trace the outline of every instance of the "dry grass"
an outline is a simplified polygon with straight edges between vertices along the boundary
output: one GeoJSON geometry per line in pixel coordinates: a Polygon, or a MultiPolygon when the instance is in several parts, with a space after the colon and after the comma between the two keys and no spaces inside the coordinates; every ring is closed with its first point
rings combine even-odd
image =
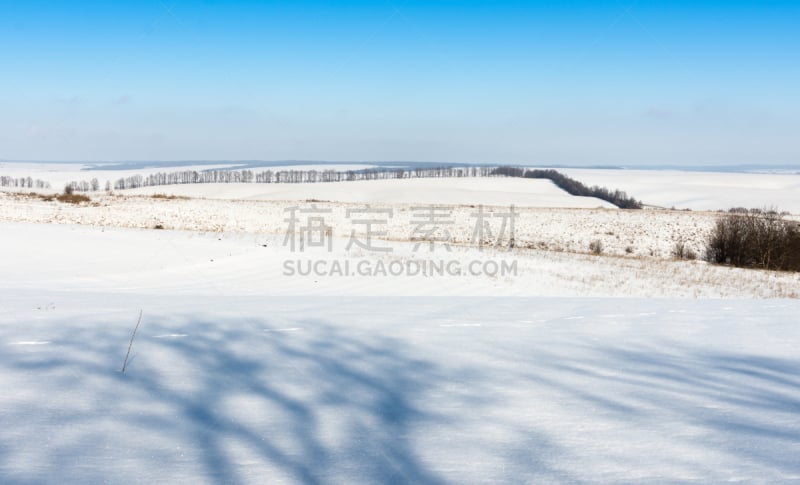
{"type": "Polygon", "coordinates": [[[152,194],[150,197],[154,199],[175,200],[187,200],[190,198],[186,196],[168,195],[170,194],[160,193],[155,193],[157,194],[152,194]]]}
{"type": "Polygon", "coordinates": [[[42,194],[34,192],[10,192],[7,194],[15,198],[24,199],[32,199],[39,200],[50,201],[54,200],[55,196],[54,195],[42,194]]]}
{"type": "Polygon", "coordinates": [[[74,194],[60,194],[54,197],[58,202],[73,204],[78,204],[91,202],[91,198],[85,195],[72,193],[74,194]]]}
{"type": "Polygon", "coordinates": [[[91,198],[85,195],[81,194],[44,194],[33,192],[15,192],[9,194],[19,199],[41,200],[47,202],[56,201],[64,203],[76,204],[87,203],[91,202],[91,198]]]}

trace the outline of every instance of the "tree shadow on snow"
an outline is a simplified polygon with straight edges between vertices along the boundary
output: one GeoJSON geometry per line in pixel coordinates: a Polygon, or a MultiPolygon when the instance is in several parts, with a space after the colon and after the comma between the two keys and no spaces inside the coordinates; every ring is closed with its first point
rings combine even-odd
{"type": "MultiPolygon", "coordinates": [[[[660,340],[636,345],[619,342],[540,338],[521,339],[514,334],[492,333],[496,346],[466,339],[458,360],[414,348],[409,340],[321,318],[211,318],[190,314],[146,317],[136,339],[126,374],[120,372],[132,323],[91,319],[41,323],[51,345],[6,348],[0,359],[0,374],[10,390],[0,397],[0,478],[4,483],[77,482],[171,482],[192,480],[219,483],[271,482],[324,483],[401,483],[434,484],[469,481],[566,482],[589,478],[579,467],[588,454],[534,419],[523,422],[503,410],[509,402],[536,418],[536,404],[557,402],[591,431],[596,416],[620,430],[637,430],[663,444],[694,446],[749,464],[751,470],[770,471],[766,478],[800,474],[800,419],[800,360],[705,350],[702,346],[660,340]],[[676,426],[676,436],[663,436],[663,424],[676,426]],[[679,435],[682,428],[692,428],[691,435],[679,435]],[[459,460],[461,449],[470,456],[459,460]]],[[[699,459],[674,458],[655,448],[650,453],[652,462],[689,469],[700,476],[725,477],[699,459]]],[[[1,327],[0,335],[5,343],[37,328],[33,322],[29,328],[1,327]]],[[[624,460],[629,456],[600,447],[600,459],[624,460]]],[[[352,311],[375,312],[375,305],[355,306],[352,311]]],[[[447,314],[434,306],[428,313],[439,319],[447,314]]],[[[478,322],[483,315],[477,310],[469,317],[478,322]]],[[[523,304],[517,310],[530,316],[523,304]]],[[[388,305],[385,312],[402,310],[388,305]]]]}
{"type": "Polygon", "coordinates": [[[398,341],[375,332],[350,333],[321,319],[297,319],[277,324],[267,319],[241,317],[216,320],[191,315],[145,318],[134,342],[126,373],[120,372],[132,325],[91,320],[51,322],[46,328],[51,345],[21,349],[0,359],[0,374],[15,377],[17,399],[0,398],[3,413],[0,419],[0,477],[5,482],[124,482],[185,481],[192,476],[216,483],[272,482],[325,483],[401,483],[436,484],[448,482],[436,467],[435,455],[425,458],[414,443],[459,427],[461,416],[451,410],[465,406],[477,413],[488,404],[475,369],[445,368],[432,357],[422,358],[398,341]],[[471,382],[461,390],[444,391],[451,382],[471,382]]]}

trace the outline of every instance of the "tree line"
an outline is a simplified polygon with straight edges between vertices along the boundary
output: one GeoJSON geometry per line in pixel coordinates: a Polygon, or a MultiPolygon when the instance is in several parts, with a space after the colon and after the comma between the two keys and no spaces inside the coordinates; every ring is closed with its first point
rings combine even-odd
{"type": "MultiPolygon", "coordinates": [[[[118,179],[113,183],[113,189],[121,190],[155,186],[186,184],[221,183],[322,183],[352,181],[425,178],[500,177],[516,177],[540,179],[549,179],[557,186],[571,195],[599,198],[624,209],[642,209],[642,203],[622,191],[596,186],[589,187],[555,170],[527,169],[505,166],[498,167],[484,166],[442,166],[436,167],[396,168],[382,167],[359,170],[338,171],[334,170],[221,170],[160,172],[148,175],[135,175],[118,179]]],[[[101,187],[95,178],[89,182],[72,182],[68,184],[73,191],[97,191],[101,187]]],[[[110,190],[112,186],[107,181],[106,190],[110,190]]]]}
{"type": "Polygon", "coordinates": [[[633,197],[628,196],[626,192],[619,190],[611,190],[605,187],[595,186],[590,187],[555,170],[551,169],[526,169],[515,167],[504,166],[494,169],[493,175],[502,175],[510,177],[516,177],[536,179],[546,179],[550,180],[557,186],[568,193],[575,196],[595,197],[613,204],[622,209],[643,209],[642,203],[633,197]]]}
{"type": "Polygon", "coordinates": [[[484,177],[492,175],[493,167],[444,167],[426,168],[418,167],[409,169],[403,168],[381,168],[343,171],[329,170],[268,170],[257,172],[250,170],[221,170],[162,172],[145,176],[137,175],[116,180],[113,186],[115,190],[119,190],[153,186],[185,184],[220,183],[321,183],[351,181],[423,178],[484,177]]]}
{"type": "Polygon", "coordinates": [[[34,179],[31,177],[26,177],[16,178],[8,176],[0,176],[0,187],[19,188],[28,188],[47,189],[51,187],[48,182],[38,179],[34,179]]]}

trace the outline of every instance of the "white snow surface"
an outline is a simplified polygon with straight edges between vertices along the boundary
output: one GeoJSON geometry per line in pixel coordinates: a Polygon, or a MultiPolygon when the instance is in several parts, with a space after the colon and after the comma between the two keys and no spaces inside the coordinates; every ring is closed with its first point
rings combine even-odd
{"type": "Polygon", "coordinates": [[[82,291],[208,296],[223,295],[233,297],[244,295],[284,296],[335,295],[386,296],[554,296],[718,298],[800,298],[800,273],[783,273],[716,266],[698,261],[677,261],[651,258],[601,257],[585,254],[523,249],[510,251],[503,249],[450,246],[450,251],[437,242],[431,252],[429,244],[398,241],[374,241],[374,247],[388,247],[392,252],[369,251],[354,245],[348,249],[349,237],[333,237],[330,253],[325,246],[292,250],[284,235],[214,233],[40,224],[1,223],[0,253],[3,257],[2,273],[14,276],[0,283],[0,288],[35,290],[44,284],[63,289],[78,284],[82,291]],[[428,276],[404,270],[411,265],[431,263],[453,264],[453,273],[428,271],[428,276]],[[516,266],[516,271],[494,272],[494,265],[516,266]],[[351,271],[342,276],[334,269],[347,265],[351,271]],[[308,273],[309,264],[318,264],[318,271],[308,273]],[[292,273],[286,270],[287,263],[296,270],[292,273]]]}
{"type": "MultiPolygon", "coordinates": [[[[314,484],[387,483],[658,483],[787,482],[800,480],[800,300],[800,275],[711,266],[704,263],[640,257],[596,256],[524,247],[508,250],[459,245],[420,253],[406,235],[379,241],[391,254],[346,247],[345,204],[320,204],[333,211],[332,251],[310,246],[294,253],[285,246],[284,203],[266,201],[158,200],[147,197],[100,198],[80,206],[3,195],[0,199],[0,391],[0,483],[291,483],[314,484]],[[438,258],[465,266],[472,261],[517,264],[515,275],[286,275],[285,262],[368,263],[371,267],[438,258]],[[140,310],[143,314],[124,374],[121,369],[140,310]],[[139,229],[164,222],[169,230],[139,229]]],[[[519,222],[522,241],[582,246],[591,238],[602,238],[615,252],[629,244],[656,251],[668,235],[701,237],[712,219],[706,214],[647,211],[527,209],[519,222]]],[[[469,234],[469,206],[455,212],[457,238],[469,234]]]]}
{"type": "Polygon", "coordinates": [[[374,180],[319,183],[289,184],[194,184],[148,187],[123,191],[124,194],[141,195],[164,194],[215,199],[234,199],[279,201],[296,200],[316,200],[354,203],[470,205],[577,208],[617,208],[613,205],[597,198],[572,196],[555,186],[551,181],[516,178],[493,177],[489,178],[431,178],[374,180]]]}
{"type": "MultiPolygon", "coordinates": [[[[515,285],[506,281],[497,293],[489,278],[462,285],[453,280],[342,278],[330,281],[276,277],[274,261],[285,256],[264,237],[55,225],[1,224],[0,296],[0,483],[458,483],[781,482],[800,480],[800,333],[798,300],[589,298],[535,296],[549,285],[565,295],[585,289],[543,272],[524,281],[547,280],[515,297],[499,297],[515,285]],[[144,312],[124,375],[120,371],[140,309],[144,312]]],[[[572,274],[595,265],[589,258],[571,261],[572,274]]]]}
{"type": "MultiPolygon", "coordinates": [[[[418,221],[424,220],[427,204],[367,204],[318,202],[311,200],[274,201],[203,199],[169,199],[140,196],[113,196],[91,194],[91,203],[78,205],[44,201],[36,197],[0,193],[0,221],[74,224],[144,228],[162,227],[191,231],[263,234],[282,234],[287,232],[289,212],[293,207],[304,210],[317,209],[330,212],[323,214],[334,235],[348,237],[354,229],[359,235],[365,233],[364,227],[353,223],[359,216],[351,211],[366,209],[391,211],[391,216],[384,216],[388,224],[375,226],[375,231],[386,230],[386,238],[394,240],[408,240],[418,221]]],[[[597,239],[602,243],[606,254],[643,257],[669,258],[677,241],[683,243],[700,255],[707,236],[719,214],[682,211],[624,211],[613,209],[594,209],[544,208],[515,206],[515,235],[517,247],[558,251],[588,252],[590,244],[597,239]]],[[[442,223],[442,232],[447,231],[455,244],[468,244],[474,240],[478,212],[482,210],[494,236],[501,233],[502,214],[511,212],[510,206],[478,207],[479,197],[474,197],[475,205],[438,205],[442,223]]]]}

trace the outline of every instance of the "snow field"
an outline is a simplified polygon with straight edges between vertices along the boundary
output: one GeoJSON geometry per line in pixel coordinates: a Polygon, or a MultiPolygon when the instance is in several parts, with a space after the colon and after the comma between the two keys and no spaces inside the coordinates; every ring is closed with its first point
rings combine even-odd
{"type": "MultiPolygon", "coordinates": [[[[91,204],[70,205],[0,192],[0,313],[0,483],[395,483],[444,484],[455,483],[800,482],[800,326],[800,274],[748,270],[668,259],[678,241],[699,252],[717,214],[701,212],[519,207],[513,248],[477,247],[472,239],[480,203],[490,216],[509,211],[499,186],[449,186],[440,200],[448,200],[452,250],[415,248],[415,205],[429,205],[421,187],[404,203],[400,192],[360,189],[347,193],[344,187],[332,196],[352,202],[306,202],[307,192],[257,193],[254,198],[288,197],[292,200],[227,200],[229,186],[205,199],[162,199],[141,195],[93,195],[91,204]],[[473,262],[513,265],[513,275],[331,273],[334,264],[389,268],[432,260],[454,262],[462,269],[473,262]],[[309,247],[293,252],[285,244],[287,207],[323,209],[332,248],[309,247]],[[375,243],[391,253],[347,246],[352,231],[363,239],[366,233],[347,213],[366,205],[394,211],[375,243]],[[119,371],[140,309],[144,312],[125,375],[119,371]],[[319,265],[320,272],[286,274],[286,263],[319,265]],[[602,256],[587,254],[589,243],[599,239],[605,248],[602,256]]],[[[497,233],[499,218],[491,218],[489,228],[497,233]]]]}
{"type": "Polygon", "coordinates": [[[0,393],[0,475],[5,483],[53,482],[332,483],[421,483],[716,482],[784,482],[800,479],[800,422],[795,418],[800,405],[798,303],[782,300],[765,301],[421,297],[403,298],[205,296],[88,290],[78,283],[65,287],[42,280],[34,290],[5,290],[0,313],[0,381],[7,392],[0,393]],[[140,307],[145,313],[125,375],[118,372],[140,307]]]}
{"type": "MultiPolygon", "coordinates": [[[[290,207],[331,211],[322,215],[335,236],[349,237],[353,230],[358,235],[365,235],[365,226],[352,222],[366,217],[385,220],[387,224],[375,225],[373,231],[387,231],[386,240],[406,240],[420,235],[414,231],[427,217],[421,207],[431,207],[427,204],[349,204],[301,200],[295,201],[256,201],[200,199],[159,199],[148,197],[94,195],[92,204],[76,206],[0,193],[0,221],[74,224],[123,227],[152,228],[159,224],[166,228],[195,231],[251,233],[256,234],[285,234],[289,227],[290,207]],[[352,211],[366,208],[380,210],[391,210],[391,217],[385,214],[361,215],[352,211]]],[[[675,211],[628,211],[597,209],[576,210],[516,206],[515,243],[517,247],[535,249],[586,253],[593,241],[600,240],[606,254],[663,258],[670,258],[675,244],[680,241],[700,255],[718,214],[675,211]]],[[[441,225],[437,237],[448,237],[455,244],[472,244],[476,242],[479,205],[470,206],[440,205],[437,213],[440,221],[451,221],[441,225]]],[[[502,214],[510,212],[510,206],[484,207],[490,233],[483,233],[486,241],[492,244],[501,232],[502,214]]]]}
{"type": "Polygon", "coordinates": [[[453,246],[450,252],[435,246],[433,252],[409,242],[393,241],[385,243],[392,251],[386,254],[355,247],[347,248],[348,238],[333,238],[331,253],[325,248],[308,248],[292,252],[282,236],[144,230],[43,224],[2,224],[0,228],[7,236],[0,239],[0,253],[5,256],[0,271],[15,277],[0,283],[0,291],[23,289],[33,291],[45,281],[61,289],[79,285],[85,291],[127,293],[224,296],[252,295],[275,296],[285,295],[458,296],[561,296],[719,298],[800,298],[800,274],[767,272],[715,266],[700,262],[598,256],[523,249],[511,251],[453,246]],[[407,271],[408,264],[426,264],[430,261],[456,264],[457,273],[428,271],[428,275],[407,271]],[[336,273],[333,265],[350,266],[349,274],[336,273]],[[514,271],[497,271],[502,264],[514,271]],[[475,274],[469,270],[474,261],[477,265],[475,274]],[[287,272],[287,262],[295,269],[287,272]]]}

